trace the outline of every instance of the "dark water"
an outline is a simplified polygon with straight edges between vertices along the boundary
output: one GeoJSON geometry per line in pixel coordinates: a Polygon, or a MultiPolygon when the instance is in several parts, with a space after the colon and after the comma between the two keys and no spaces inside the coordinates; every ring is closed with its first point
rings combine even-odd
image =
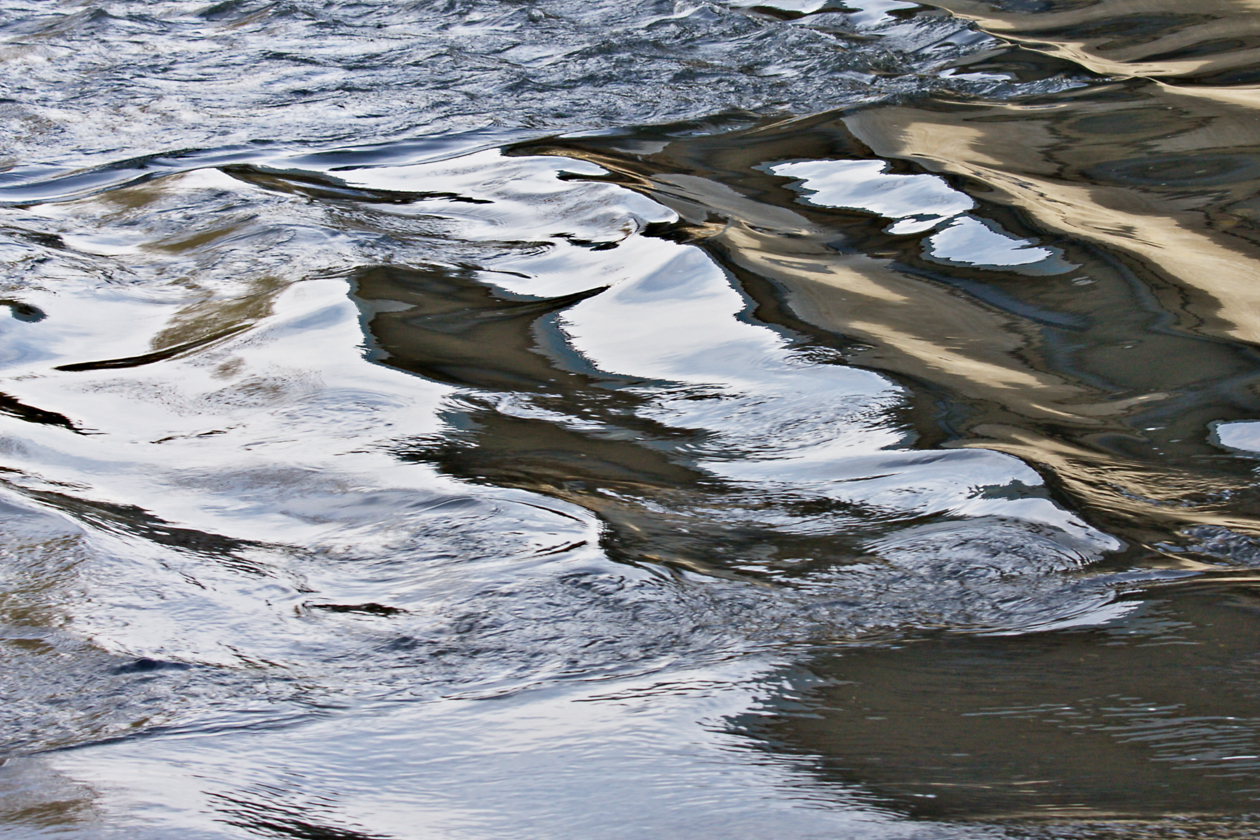
{"type": "Polygon", "coordinates": [[[156,838],[1240,838],[1260,835],[1260,10],[1247,1],[1098,0],[677,2],[26,2],[0,7],[0,725],[0,836],[156,838]]]}

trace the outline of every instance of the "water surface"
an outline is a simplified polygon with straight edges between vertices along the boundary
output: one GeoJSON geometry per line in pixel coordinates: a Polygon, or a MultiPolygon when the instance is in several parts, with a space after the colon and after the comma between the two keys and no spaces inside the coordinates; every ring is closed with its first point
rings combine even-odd
{"type": "Polygon", "coordinates": [[[13,2],[0,13],[4,147],[0,186],[0,667],[0,832],[17,836],[432,838],[638,836],[952,838],[1252,836],[1260,813],[1260,674],[1254,638],[1260,560],[1260,365],[1256,11],[1249,3],[1045,2],[509,3],[13,2]]]}

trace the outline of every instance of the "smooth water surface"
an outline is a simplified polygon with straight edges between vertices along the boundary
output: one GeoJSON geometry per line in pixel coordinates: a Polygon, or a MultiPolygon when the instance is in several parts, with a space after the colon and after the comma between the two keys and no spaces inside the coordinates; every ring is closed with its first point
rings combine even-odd
{"type": "Polygon", "coordinates": [[[1013,838],[1250,837],[1260,829],[1260,8],[1248,1],[1080,0],[669,2],[121,2],[25,0],[0,7],[0,698],[0,835],[153,838],[1013,838]]]}

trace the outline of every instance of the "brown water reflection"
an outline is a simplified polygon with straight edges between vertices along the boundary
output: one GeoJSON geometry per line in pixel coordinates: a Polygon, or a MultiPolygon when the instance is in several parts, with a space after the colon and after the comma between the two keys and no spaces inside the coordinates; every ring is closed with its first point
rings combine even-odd
{"type": "Polygon", "coordinates": [[[1097,0],[998,4],[965,0],[945,0],[932,4],[975,22],[988,33],[1107,76],[1148,78],[1175,83],[1208,86],[1240,86],[1258,82],[1256,52],[1260,45],[1260,23],[1254,15],[1260,8],[1251,0],[1219,0],[1190,7],[1176,0],[1097,0]]]}
{"type": "Polygon", "coordinates": [[[1038,465],[1066,491],[1071,504],[1148,547],[1186,524],[1212,524],[1252,534],[1257,525],[1247,499],[1251,466],[1208,443],[1210,422],[1255,418],[1260,303],[1252,281],[1258,253],[1245,205],[1257,191],[1260,165],[1243,139],[1239,108],[1196,97],[1173,111],[1165,89],[1143,83],[1072,92],[1032,103],[994,105],[944,101],[874,108],[712,137],[674,140],[656,155],[628,157],[586,141],[556,149],[586,155],[695,222],[689,234],[749,285],[768,280],[788,319],[765,303],[761,314],[817,336],[820,332],[866,345],[846,350],[847,362],[900,375],[937,408],[931,422],[919,428],[927,442],[1001,449],[1038,465]],[[931,237],[891,233],[888,217],[801,201],[801,184],[766,171],[791,160],[854,161],[866,158],[900,161],[888,174],[940,173],[952,189],[975,200],[974,216],[1039,250],[1053,249],[1055,266],[969,265],[933,257],[931,237]],[[1139,129],[1117,137],[1116,124],[1139,129]]]}
{"type": "Polygon", "coordinates": [[[925,818],[1072,820],[1126,820],[1254,813],[1260,794],[1260,657],[1254,643],[1259,602],[1255,588],[1215,585],[1153,594],[1122,619],[1100,628],[1021,636],[920,638],[896,646],[820,657],[810,666],[816,682],[797,699],[795,709],[751,726],[779,749],[808,755],[816,772],[861,784],[875,796],[925,818]]]}

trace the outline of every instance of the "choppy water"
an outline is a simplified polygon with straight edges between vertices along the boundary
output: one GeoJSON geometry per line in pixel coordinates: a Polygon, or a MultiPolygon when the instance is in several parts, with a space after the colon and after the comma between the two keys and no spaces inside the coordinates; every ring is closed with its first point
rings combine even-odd
{"type": "Polygon", "coordinates": [[[144,838],[1011,838],[1248,837],[1260,832],[1260,9],[1251,2],[794,0],[763,6],[695,2],[117,2],[28,0],[0,7],[0,756],[0,835],[144,838]]]}

